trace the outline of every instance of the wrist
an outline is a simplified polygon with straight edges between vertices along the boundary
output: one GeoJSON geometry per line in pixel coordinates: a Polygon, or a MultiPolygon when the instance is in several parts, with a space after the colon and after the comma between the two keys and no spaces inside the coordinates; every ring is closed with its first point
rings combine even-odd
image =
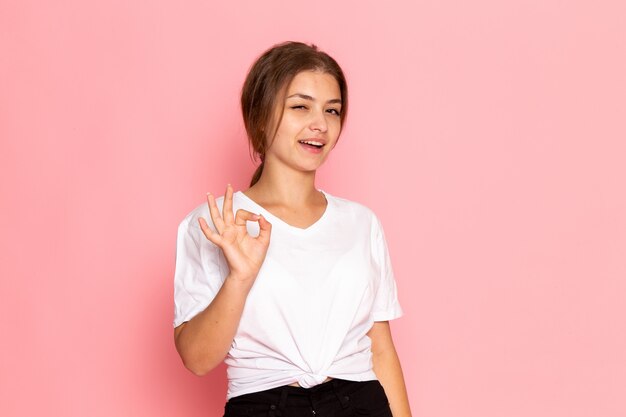
{"type": "Polygon", "coordinates": [[[250,289],[256,277],[257,276],[253,276],[245,274],[241,274],[231,271],[225,279],[225,283],[229,283],[232,286],[237,287],[243,289],[250,289]]]}

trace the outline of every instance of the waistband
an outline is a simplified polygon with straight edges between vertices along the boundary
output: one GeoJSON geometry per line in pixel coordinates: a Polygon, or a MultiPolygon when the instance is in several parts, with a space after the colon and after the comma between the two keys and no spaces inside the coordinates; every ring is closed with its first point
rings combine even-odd
{"type": "Polygon", "coordinates": [[[310,388],[306,388],[287,385],[253,393],[245,394],[231,398],[228,402],[226,406],[245,405],[253,407],[258,407],[269,410],[269,416],[280,416],[288,403],[292,406],[305,405],[309,405],[314,409],[316,404],[324,398],[328,399],[333,398],[338,401],[342,408],[347,408],[351,394],[363,386],[363,384],[373,383],[378,384],[378,380],[365,381],[359,382],[340,379],[336,378],[310,388]]]}

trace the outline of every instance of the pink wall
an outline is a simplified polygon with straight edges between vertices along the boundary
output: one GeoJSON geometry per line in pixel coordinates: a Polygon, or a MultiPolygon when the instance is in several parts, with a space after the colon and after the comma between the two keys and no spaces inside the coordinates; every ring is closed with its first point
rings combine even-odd
{"type": "Polygon", "coordinates": [[[174,349],[171,324],[175,234],[178,221],[210,192],[221,193],[226,181],[244,189],[252,170],[237,106],[239,89],[248,66],[268,46],[287,39],[313,41],[336,57],[347,71],[351,90],[351,112],[346,132],[318,179],[321,189],[365,203],[379,213],[386,230],[406,316],[393,324],[415,416],[535,417],[626,416],[626,30],[624,1],[408,1],[395,3],[351,1],[303,3],[274,0],[229,2],[0,1],[0,104],[1,292],[0,416],[219,416],[225,393],[224,368],[200,380],[184,369],[174,349]]]}

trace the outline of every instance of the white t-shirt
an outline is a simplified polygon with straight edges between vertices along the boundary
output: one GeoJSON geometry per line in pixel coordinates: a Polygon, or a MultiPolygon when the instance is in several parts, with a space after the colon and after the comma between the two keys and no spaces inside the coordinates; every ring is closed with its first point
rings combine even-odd
{"type": "MultiPolygon", "coordinates": [[[[297,382],[306,389],[321,383],[328,377],[357,381],[375,380],[371,357],[371,341],[366,335],[375,321],[388,321],[402,315],[387,247],[381,224],[372,211],[363,205],[330,195],[321,190],[328,202],[326,210],[318,221],[306,229],[291,226],[266,210],[240,191],[233,194],[233,211],[242,208],[264,216],[273,226],[266,258],[248,295],[238,328],[225,362],[228,366],[228,398],[297,382]]],[[[215,231],[207,206],[203,204],[191,212],[181,223],[178,230],[175,281],[175,327],[192,318],[207,307],[230,272],[222,251],[204,236],[198,224],[198,217],[203,217],[215,231]]],[[[248,231],[253,237],[259,234],[258,222],[247,222],[248,231]]],[[[216,202],[221,211],[223,200],[221,196],[216,202]]]]}

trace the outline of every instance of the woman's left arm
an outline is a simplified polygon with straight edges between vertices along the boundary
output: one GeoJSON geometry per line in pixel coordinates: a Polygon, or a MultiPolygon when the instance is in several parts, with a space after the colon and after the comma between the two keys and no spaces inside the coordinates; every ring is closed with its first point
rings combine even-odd
{"type": "Polygon", "coordinates": [[[405,384],[399,359],[393,343],[389,322],[383,321],[381,322],[375,322],[368,334],[372,343],[373,365],[375,374],[383,387],[390,403],[390,407],[392,411],[393,417],[411,417],[411,413],[405,384]]]}

